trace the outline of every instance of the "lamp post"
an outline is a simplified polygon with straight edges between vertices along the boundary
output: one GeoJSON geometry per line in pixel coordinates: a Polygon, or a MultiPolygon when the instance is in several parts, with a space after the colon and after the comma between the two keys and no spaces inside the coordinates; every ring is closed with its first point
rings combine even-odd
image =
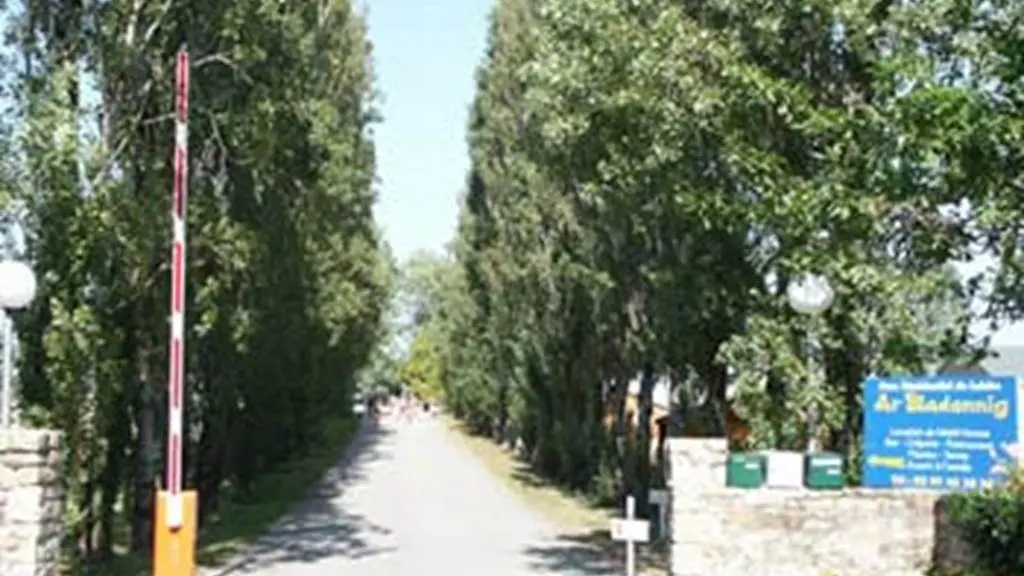
{"type": "Polygon", "coordinates": [[[2,380],[2,404],[0,408],[0,426],[8,429],[11,425],[12,397],[11,384],[13,337],[12,320],[9,314],[10,310],[21,309],[27,306],[35,296],[37,287],[35,275],[27,265],[20,262],[8,260],[0,263],[0,307],[3,311],[4,331],[3,345],[4,349],[2,380]]]}
{"type": "MultiPolygon", "coordinates": [[[[817,274],[806,274],[791,282],[787,287],[786,293],[788,302],[793,310],[803,315],[811,317],[808,325],[807,342],[807,364],[808,380],[807,385],[813,392],[815,387],[822,384],[817,377],[813,356],[816,345],[816,336],[815,332],[817,317],[828,309],[834,301],[835,293],[828,281],[824,276],[817,274]]],[[[814,452],[819,450],[817,432],[819,413],[816,399],[812,399],[808,417],[808,425],[809,435],[807,447],[807,452],[814,452]]]]}

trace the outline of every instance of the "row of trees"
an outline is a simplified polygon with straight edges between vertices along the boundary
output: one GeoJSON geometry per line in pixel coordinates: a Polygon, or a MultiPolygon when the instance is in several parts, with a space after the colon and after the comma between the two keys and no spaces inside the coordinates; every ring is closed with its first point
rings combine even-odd
{"type": "Polygon", "coordinates": [[[70,525],[79,559],[110,556],[123,514],[130,523],[132,549],[143,552],[150,544],[152,489],[162,481],[165,438],[173,122],[174,54],[186,42],[193,58],[190,139],[193,156],[189,213],[186,484],[199,488],[202,514],[214,512],[226,486],[242,498],[260,475],[315,444],[325,423],[350,413],[354,379],[382,335],[382,308],[389,300],[393,266],[372,219],[375,165],[371,129],[376,120],[371,56],[363,19],[347,0],[201,2],[186,0],[28,0],[9,11],[11,33],[3,69],[9,111],[4,115],[3,208],[6,232],[40,274],[40,293],[33,306],[15,317],[22,350],[18,369],[23,419],[64,431],[70,525]]]}
{"type": "Polygon", "coordinates": [[[519,438],[536,469],[573,488],[593,491],[609,478],[644,497],[650,469],[610,442],[600,423],[604,406],[616,408],[620,427],[627,381],[641,376],[639,443],[645,443],[655,378],[668,375],[691,416],[711,414],[713,423],[730,407],[750,423],[754,445],[801,448],[812,434],[846,455],[855,471],[861,418],[860,385],[871,373],[922,373],[984,353],[986,342],[968,329],[982,317],[999,322],[1021,314],[1021,227],[1024,211],[1024,7],[1020,2],[811,0],[764,2],[748,0],[500,0],[493,12],[487,54],[480,68],[469,133],[472,165],[456,238],[438,265],[419,328],[433,340],[439,380],[452,410],[480,433],[519,438]],[[818,322],[810,322],[790,309],[783,296],[790,280],[808,271],[824,274],[837,290],[836,303],[818,322]],[[988,276],[961,277],[952,264],[983,254],[995,264],[988,276]],[[825,386],[807,387],[809,365],[824,366],[825,386]],[[804,346],[811,328],[818,329],[820,350],[804,346]],[[821,411],[821,427],[808,425],[813,411],[821,411]]]}

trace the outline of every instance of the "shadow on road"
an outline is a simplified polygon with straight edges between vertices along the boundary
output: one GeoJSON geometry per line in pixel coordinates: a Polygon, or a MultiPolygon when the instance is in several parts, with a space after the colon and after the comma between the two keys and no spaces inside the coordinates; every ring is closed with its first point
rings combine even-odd
{"type": "MultiPolygon", "coordinates": [[[[625,543],[613,541],[608,530],[593,530],[589,532],[560,535],[541,546],[533,546],[524,550],[523,554],[528,557],[531,568],[539,573],[562,574],[583,574],[590,576],[618,575],[623,572],[625,565],[625,543]]],[[[653,544],[641,544],[636,547],[637,574],[668,574],[670,570],[668,553],[664,541],[653,544]]]]}
{"type": "Polygon", "coordinates": [[[584,574],[592,576],[616,575],[622,573],[621,562],[616,563],[617,557],[614,544],[610,539],[607,531],[597,530],[589,533],[569,535],[561,535],[543,545],[527,547],[523,552],[529,559],[531,569],[543,574],[584,574]]]}
{"type": "Polygon", "coordinates": [[[373,462],[391,457],[384,447],[384,440],[393,433],[368,420],[344,452],[337,465],[330,470],[305,501],[301,503],[234,561],[211,572],[216,576],[238,575],[254,569],[263,570],[281,564],[296,564],[309,563],[328,558],[340,558],[357,559],[389,552],[394,550],[373,545],[372,536],[389,534],[388,530],[359,515],[348,513],[341,506],[340,495],[365,478],[366,467],[373,462]]]}

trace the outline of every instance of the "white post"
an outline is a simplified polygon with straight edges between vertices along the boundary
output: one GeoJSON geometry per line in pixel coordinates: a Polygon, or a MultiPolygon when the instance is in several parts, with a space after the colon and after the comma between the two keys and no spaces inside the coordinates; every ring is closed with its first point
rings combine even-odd
{"type": "MultiPolygon", "coordinates": [[[[631,539],[626,540],[626,558],[627,576],[635,576],[636,571],[635,560],[635,542],[631,539]]],[[[635,519],[635,498],[631,495],[627,496],[626,505],[626,518],[628,522],[635,519]]]]}
{"type": "MultiPolygon", "coordinates": [[[[824,378],[818,371],[824,367],[819,364],[816,355],[818,350],[816,334],[817,326],[817,318],[810,318],[806,335],[806,369],[808,373],[807,387],[812,390],[819,391],[824,385],[824,378]]],[[[809,406],[807,417],[807,426],[809,433],[806,449],[807,453],[816,453],[821,451],[819,436],[820,407],[816,401],[809,406]]]]}
{"type": "Polygon", "coordinates": [[[650,538],[650,525],[648,521],[635,519],[636,509],[635,498],[627,495],[626,502],[626,518],[613,518],[610,522],[610,534],[613,541],[622,541],[626,543],[626,554],[627,576],[635,576],[636,568],[635,546],[637,542],[648,542],[650,538]]]}
{"type": "Polygon", "coordinates": [[[0,403],[0,423],[5,428],[11,425],[13,406],[12,394],[13,348],[14,344],[13,321],[9,311],[24,308],[34,299],[37,288],[36,279],[31,269],[23,263],[11,260],[0,261],[0,316],[4,324],[2,383],[0,403]]]}
{"type": "MultiPolygon", "coordinates": [[[[792,309],[801,314],[814,317],[823,313],[833,304],[835,293],[825,276],[808,274],[793,280],[787,287],[787,298],[792,309]]],[[[824,385],[823,378],[819,379],[815,362],[813,344],[817,342],[815,331],[817,327],[817,318],[810,318],[805,342],[807,356],[806,367],[808,375],[808,388],[824,385]]],[[[820,405],[813,401],[810,406],[807,421],[808,437],[807,452],[815,452],[821,449],[817,440],[820,405]]]]}
{"type": "Polygon", "coordinates": [[[2,310],[3,332],[3,356],[2,379],[2,416],[0,416],[0,426],[8,429],[11,425],[12,402],[11,377],[13,356],[12,351],[12,321],[6,310],[2,310]]]}

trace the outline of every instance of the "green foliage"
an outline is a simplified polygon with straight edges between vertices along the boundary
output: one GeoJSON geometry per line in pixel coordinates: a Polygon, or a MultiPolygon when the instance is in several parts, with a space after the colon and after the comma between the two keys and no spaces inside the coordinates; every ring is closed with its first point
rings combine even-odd
{"type": "Polygon", "coordinates": [[[697,1],[499,0],[494,10],[468,129],[471,167],[445,282],[421,285],[416,327],[439,353],[446,402],[472,428],[505,440],[517,438],[531,464],[554,480],[581,489],[613,482],[644,497],[651,476],[642,448],[610,441],[602,419],[610,412],[620,433],[626,384],[641,375],[641,419],[650,417],[652,384],[660,374],[687,388],[693,420],[720,420],[728,403],[751,424],[754,446],[802,447],[813,434],[856,466],[861,430],[860,386],[870,374],[926,373],[971,358],[987,346],[967,329],[981,311],[994,322],[1019,314],[1020,227],[1022,133],[1019,5],[969,5],[951,0],[918,3],[697,1]],[[797,315],[785,302],[789,281],[810,270],[826,275],[838,293],[834,307],[814,321],[797,315]],[[951,264],[986,249],[996,258],[995,283],[986,293],[980,277],[958,278],[951,264]]]}
{"type": "Polygon", "coordinates": [[[2,170],[5,227],[19,227],[25,238],[22,252],[39,273],[39,296],[18,318],[21,405],[33,424],[60,428],[65,434],[71,564],[109,557],[116,545],[121,516],[131,525],[131,548],[140,553],[149,546],[152,486],[162,478],[167,362],[173,79],[174,52],[186,41],[193,60],[190,133],[191,162],[186,327],[186,483],[199,489],[203,515],[215,514],[225,493],[241,499],[259,490],[270,473],[316,446],[325,427],[349,416],[355,385],[389,330],[385,309],[394,287],[394,264],[373,221],[375,163],[370,128],[377,121],[370,50],[362,17],[348,0],[281,3],[258,0],[188,6],[172,2],[29,2],[7,13],[14,31],[3,70],[13,109],[4,119],[2,170]]]}
{"type": "Polygon", "coordinates": [[[1024,566],[1024,495],[1022,477],[1018,474],[1008,485],[978,492],[959,493],[949,496],[948,508],[951,520],[955,523],[971,546],[977,565],[973,567],[971,573],[980,576],[999,576],[1022,573],[1024,566]]]}
{"type": "Polygon", "coordinates": [[[407,386],[421,398],[431,401],[437,401],[441,398],[442,390],[440,358],[437,351],[434,347],[436,340],[431,339],[426,331],[418,331],[411,344],[406,357],[398,370],[398,377],[400,382],[407,386]]]}

